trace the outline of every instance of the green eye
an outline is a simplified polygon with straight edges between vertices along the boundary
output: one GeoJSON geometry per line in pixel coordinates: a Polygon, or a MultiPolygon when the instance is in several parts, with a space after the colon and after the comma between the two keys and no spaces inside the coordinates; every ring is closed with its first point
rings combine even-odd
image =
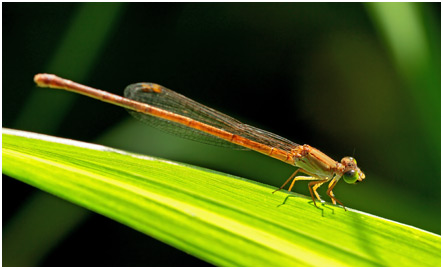
{"type": "Polygon", "coordinates": [[[343,178],[345,182],[349,184],[353,184],[358,180],[359,176],[356,170],[349,170],[343,174],[343,178]]]}

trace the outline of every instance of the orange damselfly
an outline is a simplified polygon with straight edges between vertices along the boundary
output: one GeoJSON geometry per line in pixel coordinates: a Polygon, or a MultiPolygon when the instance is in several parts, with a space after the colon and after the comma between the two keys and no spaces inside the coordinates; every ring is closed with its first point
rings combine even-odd
{"type": "Polygon", "coordinates": [[[129,113],[141,121],[161,129],[187,138],[227,147],[250,149],[280,160],[294,166],[299,167],[286,181],[281,187],[273,192],[280,190],[292,180],[289,191],[293,188],[295,182],[301,180],[307,180],[311,181],[308,186],[314,205],[318,207],[314,198],[322,201],[316,190],[324,183],[330,182],[326,192],[334,204],[339,203],[346,210],[343,204],[334,195],[332,190],[342,176],[345,182],[352,184],[362,181],[365,177],[364,173],[358,168],[356,160],[351,157],[345,157],[338,163],[317,149],[308,145],[300,145],[272,133],[242,123],[235,119],[215,110],[205,106],[160,85],[152,83],[138,83],[127,86],[124,92],[124,97],[90,87],[50,74],[36,74],[34,80],[38,86],[62,89],[81,94],[128,109],[129,113]],[[306,175],[297,175],[301,173],[306,175]]]}

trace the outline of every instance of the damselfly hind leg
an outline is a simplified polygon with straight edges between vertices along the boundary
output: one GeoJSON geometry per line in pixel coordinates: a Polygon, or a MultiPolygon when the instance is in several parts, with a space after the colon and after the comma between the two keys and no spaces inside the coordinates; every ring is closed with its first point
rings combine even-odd
{"type": "Polygon", "coordinates": [[[315,206],[318,208],[316,204],[316,197],[321,203],[325,203],[324,202],[320,197],[317,191],[318,188],[324,183],[328,181],[329,181],[329,179],[319,180],[319,179],[316,175],[312,174],[301,168],[299,168],[289,177],[281,187],[272,192],[273,193],[282,189],[292,180],[292,182],[289,188],[288,187],[288,191],[291,191],[296,181],[305,180],[309,180],[314,182],[309,183],[308,186],[310,191],[311,197],[313,201],[315,206]],[[308,175],[310,176],[295,176],[299,173],[303,173],[308,175]]]}
{"type": "MultiPolygon", "coordinates": [[[[306,179],[308,177],[297,177],[295,176],[299,173],[304,173],[309,174],[308,172],[303,169],[299,168],[292,174],[291,175],[284,183],[281,187],[273,191],[272,193],[274,193],[284,188],[287,184],[288,183],[292,180],[293,180],[288,190],[291,191],[292,188],[295,182],[295,181],[302,180],[314,180],[315,178],[310,179],[306,179]],[[304,178],[304,179],[300,179],[300,178],[304,178]]],[[[310,176],[309,178],[311,178],[310,176]]]]}

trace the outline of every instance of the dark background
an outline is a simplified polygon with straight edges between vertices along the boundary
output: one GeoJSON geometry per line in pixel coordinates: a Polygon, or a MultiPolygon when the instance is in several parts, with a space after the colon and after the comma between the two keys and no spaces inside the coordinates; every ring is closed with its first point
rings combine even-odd
{"type": "MultiPolygon", "coordinates": [[[[94,87],[121,95],[126,85],[137,82],[153,82],[158,83],[247,123],[278,134],[297,143],[313,145],[338,161],[344,156],[354,156],[366,176],[365,182],[356,185],[338,184],[333,192],[349,207],[440,234],[441,221],[440,108],[440,3],[347,4],[337,3],[215,3],[139,3],[135,4],[103,3],[3,3],[3,59],[2,126],[101,144],[126,150],[188,163],[229,173],[278,187],[294,171],[293,167],[258,153],[223,149],[186,140],[162,133],[134,120],[121,108],[70,93],[34,87],[33,76],[37,73],[52,73],[94,87]]],[[[3,265],[41,266],[196,266],[208,264],[136,231],[37,190],[14,179],[3,176],[3,265]]],[[[305,183],[297,183],[294,191],[309,194],[305,183]]]]}

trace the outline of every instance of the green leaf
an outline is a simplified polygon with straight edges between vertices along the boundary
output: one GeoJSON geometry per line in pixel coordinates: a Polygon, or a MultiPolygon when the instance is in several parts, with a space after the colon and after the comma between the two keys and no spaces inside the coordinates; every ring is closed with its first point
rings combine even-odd
{"type": "Polygon", "coordinates": [[[309,197],[283,191],[271,194],[275,187],[205,169],[117,150],[97,145],[20,131],[3,129],[2,157],[4,173],[43,190],[108,217],[211,263],[223,266],[440,266],[440,236],[412,227],[354,210],[345,211],[341,208],[326,203],[318,208],[314,207],[309,197]]]}

